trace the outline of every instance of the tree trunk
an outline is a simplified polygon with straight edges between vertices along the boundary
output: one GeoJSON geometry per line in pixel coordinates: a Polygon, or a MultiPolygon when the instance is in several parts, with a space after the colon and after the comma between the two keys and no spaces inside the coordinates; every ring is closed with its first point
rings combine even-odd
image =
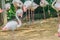
{"type": "Polygon", "coordinates": [[[7,13],[6,12],[4,4],[5,6],[5,0],[1,0],[2,4],[2,9],[4,10],[3,14],[3,18],[4,26],[7,22],[7,13]]]}

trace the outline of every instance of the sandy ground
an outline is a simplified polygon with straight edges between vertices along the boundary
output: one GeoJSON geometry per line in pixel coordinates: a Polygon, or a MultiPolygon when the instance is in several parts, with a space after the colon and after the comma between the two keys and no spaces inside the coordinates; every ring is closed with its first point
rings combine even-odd
{"type": "MultiPolygon", "coordinates": [[[[28,23],[19,28],[15,31],[8,31],[4,32],[0,31],[0,40],[60,40],[60,37],[59,37],[56,35],[58,27],[57,26],[57,21],[58,23],[57,18],[49,18],[51,19],[47,19],[42,21],[43,20],[37,21],[33,22],[35,23],[28,24],[28,23]]],[[[0,30],[1,30],[1,29],[0,28],[0,30]]]]}

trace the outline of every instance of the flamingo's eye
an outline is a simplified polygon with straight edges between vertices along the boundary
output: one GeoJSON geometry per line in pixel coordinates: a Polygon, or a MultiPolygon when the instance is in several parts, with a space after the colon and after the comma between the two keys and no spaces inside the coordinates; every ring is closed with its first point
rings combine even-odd
{"type": "Polygon", "coordinates": [[[20,3],[19,3],[20,5],[22,4],[20,3]]]}

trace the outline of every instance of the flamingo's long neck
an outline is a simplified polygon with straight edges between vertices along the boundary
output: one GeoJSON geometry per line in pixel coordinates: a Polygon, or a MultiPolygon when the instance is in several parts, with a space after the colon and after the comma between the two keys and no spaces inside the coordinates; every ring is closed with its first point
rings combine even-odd
{"type": "Polygon", "coordinates": [[[54,6],[55,2],[57,1],[55,0],[54,0],[52,4],[52,8],[54,8],[56,10],[54,6]]]}
{"type": "Polygon", "coordinates": [[[54,0],[52,4],[53,6],[55,4],[56,0],[54,0]]]}
{"type": "Polygon", "coordinates": [[[16,19],[17,19],[19,23],[17,27],[19,27],[23,24],[21,24],[21,21],[18,17],[16,13],[16,19]]]}

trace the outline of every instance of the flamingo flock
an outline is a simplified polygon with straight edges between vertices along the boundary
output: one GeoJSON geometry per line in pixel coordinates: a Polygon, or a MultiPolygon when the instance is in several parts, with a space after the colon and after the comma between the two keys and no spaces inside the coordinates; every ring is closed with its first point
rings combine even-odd
{"type": "MultiPolygon", "coordinates": [[[[38,5],[33,1],[35,0],[26,0],[23,4],[21,0],[13,0],[12,3],[14,5],[16,13],[15,12],[15,16],[17,20],[18,21],[14,21],[14,20],[8,22],[2,29],[4,31],[9,30],[13,30],[11,31],[17,30],[15,29],[21,27],[22,23],[20,18],[19,20],[19,16],[22,17],[23,16],[23,12],[27,12],[28,9],[30,11],[31,9],[31,14],[32,18],[33,21],[34,19],[34,13],[33,14],[32,11],[33,13],[35,9],[39,6],[39,5],[38,5]],[[20,7],[20,9],[17,8],[20,7]]],[[[53,8],[57,11],[58,15],[58,19],[59,17],[60,5],[60,0],[54,0],[54,1],[51,6],[53,7],[51,8],[53,8]]],[[[50,5],[49,4],[46,0],[42,0],[40,1],[40,6],[43,7],[44,15],[44,19],[45,17],[45,13],[44,8],[46,5],[50,5]]],[[[8,10],[9,10],[11,6],[10,3],[6,3],[5,5],[5,9],[8,10]]],[[[59,20],[58,33],[59,38],[60,36],[60,22],[59,20]]],[[[29,18],[30,21],[30,12],[29,12],[27,17],[29,18]]],[[[4,12],[2,11],[4,10],[0,9],[0,13],[4,12]]]]}
{"type": "MultiPolygon", "coordinates": [[[[16,28],[20,27],[22,24],[21,19],[19,19],[19,15],[21,18],[23,14],[23,10],[22,9],[18,9],[18,7],[22,7],[22,2],[19,0],[13,0],[12,2],[14,6],[16,9],[15,18],[16,16],[17,21],[15,21],[13,20],[8,22],[2,29],[4,31],[8,30],[12,30],[12,31],[16,30],[16,28]]],[[[5,5],[5,9],[8,10],[9,10],[11,6],[10,3],[6,3],[5,5]]]]}
{"type": "Polygon", "coordinates": [[[32,22],[34,19],[34,10],[40,5],[38,5],[33,1],[35,0],[28,0],[24,2],[24,4],[23,8],[26,13],[27,9],[29,12],[27,18],[29,21],[30,19],[32,16],[32,22]],[[30,16],[30,9],[31,11],[31,17],[30,16]]]}
{"type": "MultiPolygon", "coordinates": [[[[15,17],[16,17],[17,21],[12,20],[12,21],[9,21],[2,29],[3,31],[6,31],[6,30],[14,30],[22,25],[21,19],[19,19],[19,15],[21,17],[23,16],[23,12],[26,12],[27,9],[30,10],[31,9],[31,11],[34,11],[38,6],[37,4],[33,2],[33,0],[28,0],[24,2],[24,4],[21,2],[21,0],[13,0],[12,3],[14,6],[15,7],[16,13],[15,13],[15,17]],[[17,8],[20,7],[20,9],[17,8]],[[29,3],[29,4],[28,4],[29,3]]],[[[5,4],[5,10],[7,11],[8,10],[10,9],[11,6],[10,3],[7,3],[5,4]]],[[[34,13],[32,13],[34,18],[34,13]]],[[[29,14],[30,15],[30,14],[29,14]]],[[[30,16],[29,17],[30,17],[30,16]]]]}

